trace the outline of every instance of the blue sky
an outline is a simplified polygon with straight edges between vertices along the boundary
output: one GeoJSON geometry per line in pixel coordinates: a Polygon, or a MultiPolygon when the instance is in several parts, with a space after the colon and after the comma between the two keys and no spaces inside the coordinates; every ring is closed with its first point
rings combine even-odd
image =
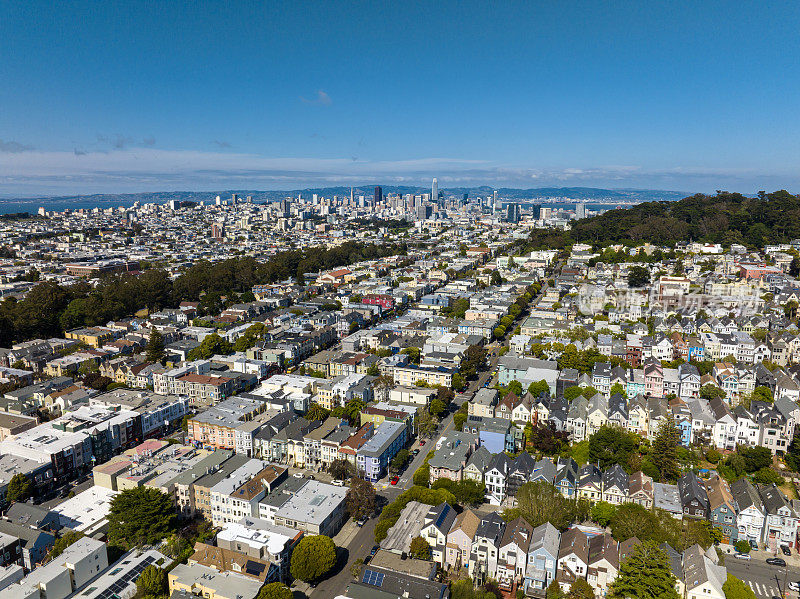
{"type": "Polygon", "coordinates": [[[236,188],[284,189],[331,184],[426,184],[437,175],[441,185],[650,187],[690,191],[800,189],[800,5],[795,2],[750,3],[744,2],[346,2],[2,2],[0,25],[0,195],[21,195],[236,188]]]}

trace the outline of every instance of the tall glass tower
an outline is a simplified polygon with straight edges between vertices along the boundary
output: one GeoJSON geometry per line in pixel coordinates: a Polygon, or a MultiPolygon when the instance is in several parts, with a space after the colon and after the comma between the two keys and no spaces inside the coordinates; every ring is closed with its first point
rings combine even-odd
{"type": "Polygon", "coordinates": [[[438,182],[437,178],[433,178],[432,182],[431,201],[433,202],[437,202],[438,200],[438,182]]]}

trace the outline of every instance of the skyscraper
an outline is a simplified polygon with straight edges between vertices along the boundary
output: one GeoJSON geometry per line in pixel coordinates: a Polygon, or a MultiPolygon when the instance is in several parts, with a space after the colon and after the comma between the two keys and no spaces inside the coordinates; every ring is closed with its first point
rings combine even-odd
{"type": "Polygon", "coordinates": [[[374,188],[374,204],[377,205],[383,201],[383,196],[382,189],[379,185],[374,188]]]}
{"type": "Polygon", "coordinates": [[[586,204],[581,202],[580,203],[576,203],[576,207],[575,211],[576,215],[576,219],[582,219],[586,217],[586,204]]]}
{"type": "Polygon", "coordinates": [[[520,220],[520,204],[516,203],[509,203],[505,205],[506,211],[506,220],[511,223],[518,223],[520,220]]]}
{"type": "Polygon", "coordinates": [[[432,182],[431,201],[433,202],[437,202],[438,200],[438,182],[437,178],[433,178],[432,182]]]}

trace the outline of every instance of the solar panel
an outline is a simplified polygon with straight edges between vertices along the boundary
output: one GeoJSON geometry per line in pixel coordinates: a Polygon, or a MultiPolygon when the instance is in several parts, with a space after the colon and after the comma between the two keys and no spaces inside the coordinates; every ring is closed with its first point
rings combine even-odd
{"type": "Polygon", "coordinates": [[[434,525],[438,528],[440,528],[447,515],[449,511],[449,506],[445,506],[442,510],[437,519],[434,525]]]}
{"type": "Polygon", "coordinates": [[[367,584],[374,586],[381,587],[384,579],[384,573],[373,571],[365,568],[362,579],[362,583],[367,584]]]}

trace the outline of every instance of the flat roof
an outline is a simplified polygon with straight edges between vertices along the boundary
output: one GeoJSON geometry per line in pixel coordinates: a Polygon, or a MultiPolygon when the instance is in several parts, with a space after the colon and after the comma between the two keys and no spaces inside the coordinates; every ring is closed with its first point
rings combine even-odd
{"type": "Polygon", "coordinates": [[[307,480],[303,486],[290,496],[288,501],[280,507],[280,514],[282,518],[320,525],[345,499],[348,491],[347,487],[339,487],[313,480],[307,480]]]}
{"type": "Polygon", "coordinates": [[[263,583],[259,580],[249,578],[231,571],[221,572],[211,568],[197,564],[179,564],[169,574],[169,578],[182,585],[211,589],[227,597],[233,597],[240,596],[244,599],[254,599],[263,583]]]}

